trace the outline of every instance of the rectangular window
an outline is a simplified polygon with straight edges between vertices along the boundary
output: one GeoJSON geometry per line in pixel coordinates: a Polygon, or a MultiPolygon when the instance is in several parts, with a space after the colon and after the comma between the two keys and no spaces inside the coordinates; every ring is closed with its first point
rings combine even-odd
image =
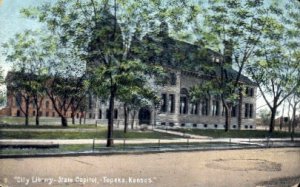
{"type": "Polygon", "coordinates": [[[191,106],[191,114],[193,114],[197,115],[198,113],[198,103],[193,103],[191,106]]]}
{"type": "Polygon", "coordinates": [[[249,113],[249,118],[252,118],[253,116],[253,104],[250,104],[249,113]]]}
{"type": "Polygon", "coordinates": [[[118,110],[116,108],[114,111],[114,119],[118,119],[118,110]]]}
{"type": "Polygon", "coordinates": [[[174,113],[175,111],[175,95],[174,94],[170,94],[169,97],[169,104],[170,110],[169,108],[170,113],[174,113]]]}
{"type": "Polygon", "coordinates": [[[236,115],[237,111],[237,107],[236,106],[232,106],[231,116],[234,117],[238,116],[236,115]]]}
{"type": "Polygon", "coordinates": [[[245,113],[244,111],[245,115],[245,118],[248,118],[248,112],[249,104],[247,103],[245,103],[245,113]]]}
{"type": "Polygon", "coordinates": [[[100,109],[99,108],[98,119],[102,119],[102,110],[100,109]]]}
{"type": "Polygon", "coordinates": [[[202,115],[208,115],[208,101],[209,103],[208,99],[206,99],[202,101],[202,107],[201,111],[202,115]]]}
{"type": "Polygon", "coordinates": [[[245,103],[245,118],[253,118],[253,112],[254,108],[253,110],[253,104],[245,103]]]}
{"type": "Polygon", "coordinates": [[[212,112],[212,116],[218,116],[219,114],[219,101],[215,100],[213,100],[212,112]]]}
{"type": "Polygon", "coordinates": [[[188,110],[187,101],[187,97],[182,96],[181,98],[180,96],[180,114],[187,114],[188,110]]]}
{"type": "Polygon", "coordinates": [[[255,96],[254,95],[254,88],[248,87],[246,87],[246,91],[244,92],[246,92],[246,96],[251,97],[255,96]]]}
{"type": "Polygon", "coordinates": [[[161,106],[161,112],[166,112],[167,110],[167,95],[166,94],[162,94],[161,97],[162,102],[161,100],[162,103],[161,106]]]}

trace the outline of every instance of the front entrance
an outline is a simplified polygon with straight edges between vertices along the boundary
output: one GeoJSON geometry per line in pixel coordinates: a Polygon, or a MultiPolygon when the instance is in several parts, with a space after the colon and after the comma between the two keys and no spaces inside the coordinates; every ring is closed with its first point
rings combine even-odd
{"type": "Polygon", "coordinates": [[[150,125],[151,117],[151,113],[149,109],[147,108],[141,108],[139,111],[138,117],[139,121],[139,125],[145,124],[150,125]]]}

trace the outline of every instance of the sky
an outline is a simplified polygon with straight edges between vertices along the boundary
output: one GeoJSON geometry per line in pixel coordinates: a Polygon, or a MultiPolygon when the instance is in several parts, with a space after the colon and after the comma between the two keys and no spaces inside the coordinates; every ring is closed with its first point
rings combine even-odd
{"type": "MultiPolygon", "coordinates": [[[[3,51],[2,43],[6,42],[16,34],[23,31],[27,29],[36,29],[41,28],[41,24],[34,20],[31,20],[22,16],[20,13],[20,9],[32,6],[37,6],[42,3],[50,0],[0,0],[0,64],[4,69],[4,73],[6,76],[7,71],[12,68],[11,67],[8,63],[5,62],[5,56],[3,53],[4,49],[3,51]]],[[[257,108],[262,109],[266,104],[262,97],[259,97],[257,101],[257,108]]],[[[279,109],[280,114],[282,110],[281,108],[280,108],[279,109]]]]}

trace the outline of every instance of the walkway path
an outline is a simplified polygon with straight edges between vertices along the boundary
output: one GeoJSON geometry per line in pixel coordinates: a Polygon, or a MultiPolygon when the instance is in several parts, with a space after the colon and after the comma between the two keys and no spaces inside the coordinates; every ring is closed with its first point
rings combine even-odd
{"type": "MultiPolygon", "coordinates": [[[[127,144],[155,144],[178,143],[199,143],[222,142],[227,143],[254,144],[259,144],[263,142],[267,141],[267,139],[257,138],[250,139],[246,138],[226,138],[204,139],[197,139],[183,138],[179,138],[177,139],[118,139],[114,140],[115,144],[123,144],[125,140],[126,145],[127,144]]],[[[1,139],[0,144],[15,144],[13,145],[20,144],[66,144],[64,145],[71,144],[93,144],[94,139],[1,139]]],[[[269,139],[269,141],[274,142],[287,142],[291,140],[288,138],[271,138],[273,139],[269,139]]],[[[96,138],[95,143],[100,144],[104,144],[106,143],[106,139],[97,139],[96,138]]],[[[300,141],[300,138],[296,138],[295,141],[300,141]]]]}
{"type": "Polygon", "coordinates": [[[166,130],[160,129],[155,128],[155,129],[152,130],[157,132],[164,133],[175,135],[181,136],[186,138],[201,139],[210,139],[213,137],[203,136],[197,135],[185,133],[174,131],[170,130],[166,130]]]}

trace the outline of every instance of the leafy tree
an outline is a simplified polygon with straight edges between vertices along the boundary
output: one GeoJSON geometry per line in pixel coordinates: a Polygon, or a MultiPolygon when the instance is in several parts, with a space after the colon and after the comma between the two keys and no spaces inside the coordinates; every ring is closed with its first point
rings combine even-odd
{"type": "MultiPolygon", "coordinates": [[[[242,83],[242,74],[245,70],[245,66],[248,64],[251,57],[255,56],[259,48],[260,43],[266,29],[273,29],[273,24],[276,20],[272,18],[272,10],[276,8],[272,4],[268,5],[262,1],[256,1],[248,0],[242,1],[224,0],[226,1],[212,0],[205,11],[201,12],[202,19],[199,18],[195,20],[194,29],[199,37],[198,43],[219,52],[219,53],[212,53],[208,50],[203,50],[202,52],[212,59],[207,59],[208,63],[198,64],[202,73],[211,75],[210,81],[221,97],[222,102],[225,109],[225,131],[229,130],[231,118],[231,110],[237,101],[237,98],[243,94],[244,83],[242,83]]],[[[238,124],[239,128],[241,127],[241,107],[240,105],[238,124]]],[[[242,104],[242,98],[240,98],[239,104],[242,104]]]]}
{"type": "MultiPolygon", "coordinates": [[[[182,17],[187,17],[194,16],[189,13],[189,7],[185,1],[179,2],[175,0],[169,1],[138,1],[108,0],[96,1],[92,0],[86,1],[70,0],[72,1],[60,0],[53,4],[46,4],[35,9],[27,9],[22,11],[26,16],[38,18],[39,21],[45,22],[49,30],[59,37],[61,44],[77,52],[81,59],[87,63],[87,69],[90,75],[98,75],[93,77],[94,80],[105,80],[102,86],[95,89],[98,94],[106,94],[109,99],[109,109],[110,113],[108,127],[107,146],[112,146],[113,119],[114,101],[117,97],[117,93],[121,85],[125,83],[118,82],[119,74],[122,78],[122,71],[119,67],[133,60],[127,55],[130,50],[132,40],[132,36],[136,33],[141,36],[150,30],[155,30],[157,21],[161,18],[165,18],[169,21],[174,20],[174,28],[180,28],[183,22],[182,17]],[[108,89],[108,93],[104,92],[101,88],[108,89]]],[[[99,85],[100,83],[92,85],[99,85]]]]}
{"type": "Polygon", "coordinates": [[[32,101],[36,109],[36,125],[39,125],[39,113],[45,93],[43,87],[45,81],[44,77],[45,75],[46,59],[49,54],[48,52],[51,48],[47,36],[40,32],[27,30],[24,33],[18,34],[13,38],[12,38],[6,43],[2,45],[6,49],[7,59],[8,62],[12,63],[15,72],[12,73],[12,77],[9,77],[8,84],[12,94],[22,97],[25,105],[25,109],[22,108],[23,105],[20,99],[20,108],[26,119],[25,122],[26,126],[28,123],[28,118],[29,106],[32,101]]]}
{"type": "Polygon", "coordinates": [[[257,57],[252,64],[249,65],[248,70],[254,80],[257,84],[271,112],[271,118],[269,128],[269,132],[272,133],[274,129],[277,109],[283,102],[286,99],[298,89],[300,85],[300,76],[299,51],[300,47],[299,42],[300,31],[299,24],[299,11],[300,3],[289,1],[285,5],[285,11],[279,9],[276,18],[281,21],[281,25],[273,21],[273,29],[266,29],[265,34],[264,41],[261,45],[260,50],[257,54],[257,57]],[[272,97],[269,100],[267,96],[272,97]]]}
{"type": "Polygon", "coordinates": [[[14,96],[17,105],[22,113],[24,114],[25,118],[25,126],[29,125],[29,107],[31,100],[31,86],[34,79],[32,74],[25,73],[24,71],[15,71],[17,72],[12,72],[8,75],[6,80],[7,84],[8,94],[14,96]]]}
{"type": "Polygon", "coordinates": [[[67,126],[67,114],[71,109],[71,116],[73,120],[74,118],[74,114],[81,105],[81,103],[85,97],[84,78],[84,76],[78,77],[65,77],[55,76],[53,77],[48,77],[48,79],[46,85],[46,92],[51,101],[56,112],[57,112],[61,119],[61,123],[63,127],[67,126]]]}
{"type": "Polygon", "coordinates": [[[5,82],[3,75],[3,70],[1,65],[0,68],[0,106],[4,104],[5,102],[5,95],[3,89],[1,89],[2,85],[3,87],[5,82]]]}

